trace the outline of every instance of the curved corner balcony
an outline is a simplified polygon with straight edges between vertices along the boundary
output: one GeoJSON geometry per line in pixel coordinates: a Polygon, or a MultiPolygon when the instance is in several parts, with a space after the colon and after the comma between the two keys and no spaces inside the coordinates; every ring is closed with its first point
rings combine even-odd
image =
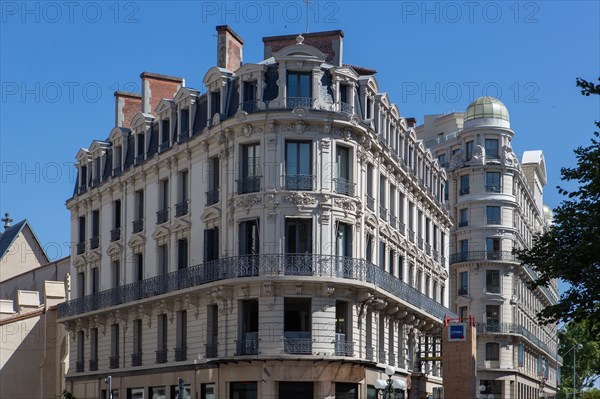
{"type": "Polygon", "coordinates": [[[442,321],[445,316],[457,317],[452,311],[375,265],[363,259],[329,255],[307,254],[263,254],[229,257],[208,262],[129,284],[71,300],[58,305],[58,318],[66,318],[90,312],[165,294],[218,281],[232,280],[231,283],[237,283],[239,278],[274,278],[288,276],[328,277],[349,281],[358,281],[368,283],[393,295],[428,314],[442,321]]]}
{"type": "Polygon", "coordinates": [[[481,261],[485,260],[492,261],[505,261],[516,262],[517,260],[515,255],[510,251],[472,251],[468,252],[463,252],[452,254],[450,257],[450,265],[457,263],[475,261],[481,261]]]}

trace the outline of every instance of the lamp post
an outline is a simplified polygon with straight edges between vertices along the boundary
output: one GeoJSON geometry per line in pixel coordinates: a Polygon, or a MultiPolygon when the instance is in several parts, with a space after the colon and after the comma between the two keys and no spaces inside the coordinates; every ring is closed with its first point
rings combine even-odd
{"type": "Polygon", "coordinates": [[[395,367],[387,365],[385,369],[385,373],[389,378],[386,380],[380,379],[376,380],[374,385],[379,395],[380,393],[383,399],[405,399],[406,382],[402,380],[392,379],[392,377],[395,373],[395,367]]]}
{"type": "Polygon", "coordinates": [[[564,355],[565,357],[569,352],[573,351],[573,398],[577,397],[576,396],[576,352],[577,350],[581,350],[583,347],[583,345],[579,343],[575,344],[573,347],[567,351],[564,355]]]}
{"type": "Polygon", "coordinates": [[[106,384],[107,382],[108,399],[112,399],[113,398],[112,393],[112,378],[111,376],[107,376],[105,379],[106,384]]]}

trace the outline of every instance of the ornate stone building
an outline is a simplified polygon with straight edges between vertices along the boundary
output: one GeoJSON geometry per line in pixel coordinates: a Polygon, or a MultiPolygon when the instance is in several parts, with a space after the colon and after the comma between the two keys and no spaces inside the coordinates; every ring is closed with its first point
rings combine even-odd
{"type": "Polygon", "coordinates": [[[462,317],[474,316],[477,322],[477,376],[485,397],[530,399],[555,397],[557,385],[557,369],[562,361],[557,355],[557,336],[556,325],[540,326],[534,315],[545,306],[556,303],[558,296],[556,280],[551,286],[530,290],[526,284],[536,278],[536,272],[526,266],[521,266],[512,253],[512,248],[522,248],[531,245],[534,234],[542,231],[551,221],[551,214],[543,204],[543,188],[546,183],[545,161],[541,151],[525,151],[520,162],[510,145],[515,134],[511,129],[508,110],[498,99],[483,97],[476,100],[462,113],[426,116],[424,125],[417,127],[417,138],[422,139],[448,173],[447,195],[453,226],[450,241],[450,307],[462,317]]]}
{"type": "Polygon", "coordinates": [[[385,365],[391,365],[412,399],[441,393],[440,354],[440,331],[444,316],[455,316],[448,308],[448,252],[450,219],[443,200],[447,173],[416,138],[413,119],[404,117],[379,88],[372,69],[342,64],[342,31],[264,38],[265,60],[241,65],[243,40],[228,27],[222,25],[218,30],[218,64],[204,75],[205,92],[186,87],[183,79],[143,72],[143,94],[116,92],[116,125],[106,140],[95,141],[77,154],[78,183],[67,205],[71,213],[71,234],[76,245],[72,253],[73,299],[59,307],[59,317],[72,334],[71,366],[66,385],[80,399],[107,396],[105,376],[112,376],[113,398],[175,398],[182,377],[187,398],[375,398],[374,380],[382,378],[385,365]]]}

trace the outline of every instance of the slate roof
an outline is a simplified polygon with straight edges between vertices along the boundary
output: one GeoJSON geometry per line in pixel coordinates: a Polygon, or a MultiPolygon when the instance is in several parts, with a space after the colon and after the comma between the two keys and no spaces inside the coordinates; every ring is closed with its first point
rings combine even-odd
{"type": "Polygon", "coordinates": [[[29,228],[34,238],[40,246],[42,251],[41,252],[45,258],[48,263],[49,259],[44,249],[34,231],[28,221],[24,219],[3,232],[0,236],[0,259],[2,259],[5,255],[14,241],[24,228],[27,227],[29,228]]]}

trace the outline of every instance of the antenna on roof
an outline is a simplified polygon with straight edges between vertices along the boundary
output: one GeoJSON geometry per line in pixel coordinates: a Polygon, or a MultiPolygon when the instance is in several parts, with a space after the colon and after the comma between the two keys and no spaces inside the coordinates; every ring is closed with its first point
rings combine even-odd
{"type": "Polygon", "coordinates": [[[14,219],[10,218],[10,215],[7,211],[5,214],[5,218],[0,219],[1,222],[4,222],[4,230],[7,230],[12,226],[10,225],[13,220],[14,219]]]}
{"type": "Polygon", "coordinates": [[[308,33],[309,31],[309,0],[306,0],[306,27],[305,32],[308,33]]]}

